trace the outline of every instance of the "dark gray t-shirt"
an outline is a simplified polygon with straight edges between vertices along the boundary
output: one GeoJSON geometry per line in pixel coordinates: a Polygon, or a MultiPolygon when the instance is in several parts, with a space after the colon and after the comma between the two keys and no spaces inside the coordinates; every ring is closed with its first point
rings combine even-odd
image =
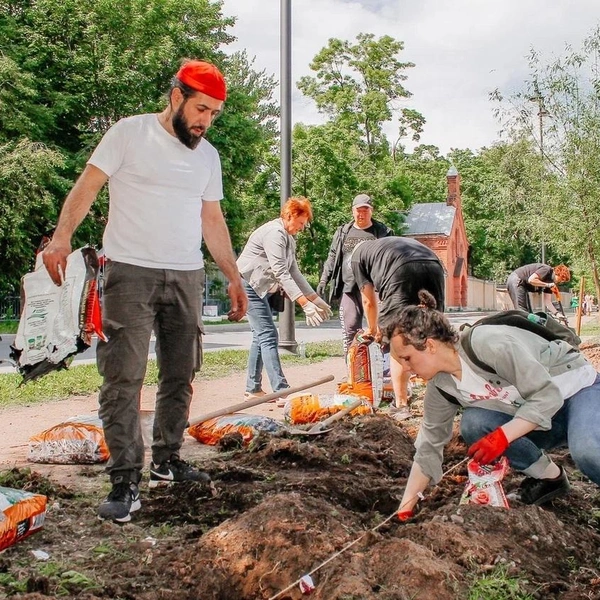
{"type": "Polygon", "coordinates": [[[351,264],[356,284],[360,289],[370,282],[378,293],[381,300],[385,299],[386,295],[391,294],[398,288],[399,282],[395,279],[399,267],[408,262],[425,261],[439,261],[437,255],[425,245],[411,238],[392,236],[362,243],[356,250],[352,256],[351,264]]]}
{"type": "Polygon", "coordinates": [[[528,291],[533,292],[541,291],[539,287],[533,286],[527,283],[528,279],[534,274],[537,273],[540,280],[546,283],[553,283],[553,269],[548,265],[541,263],[531,263],[533,264],[524,265],[516,269],[513,273],[522,281],[524,286],[528,291]]]}
{"type": "Polygon", "coordinates": [[[355,282],[350,261],[351,255],[357,244],[366,240],[372,240],[377,239],[375,232],[375,226],[371,225],[370,227],[363,229],[352,226],[345,237],[342,249],[343,258],[342,261],[342,279],[344,283],[343,293],[351,293],[355,287],[355,282]]]}

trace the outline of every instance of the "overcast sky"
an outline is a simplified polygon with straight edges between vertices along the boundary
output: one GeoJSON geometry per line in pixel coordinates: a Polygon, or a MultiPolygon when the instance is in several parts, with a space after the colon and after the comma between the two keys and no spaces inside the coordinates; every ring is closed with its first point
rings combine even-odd
{"type": "MultiPolygon", "coordinates": [[[[314,74],[309,68],[310,61],[331,37],[354,41],[358,33],[373,33],[377,37],[388,35],[405,43],[399,58],[403,62],[413,62],[417,66],[407,71],[406,87],[413,95],[406,105],[421,112],[427,120],[421,142],[438,146],[443,154],[454,148],[470,148],[475,150],[498,139],[498,125],[493,116],[488,94],[497,87],[506,94],[519,88],[528,75],[526,56],[533,47],[548,61],[563,55],[567,43],[579,50],[582,42],[600,22],[600,2],[596,0],[292,0],[292,79],[294,83],[303,75],[314,74]]],[[[223,11],[226,16],[237,16],[237,23],[231,31],[238,39],[229,49],[246,49],[250,58],[256,57],[255,68],[263,69],[279,78],[279,22],[280,0],[224,0],[223,11]]],[[[293,85],[293,122],[322,123],[312,101],[303,97],[293,85]]]]}

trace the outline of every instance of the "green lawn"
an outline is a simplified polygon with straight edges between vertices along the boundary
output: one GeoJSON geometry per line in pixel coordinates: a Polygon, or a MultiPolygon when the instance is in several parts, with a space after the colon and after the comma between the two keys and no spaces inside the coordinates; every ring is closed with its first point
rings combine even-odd
{"type": "MultiPolygon", "coordinates": [[[[600,336],[600,322],[597,318],[581,326],[580,336],[600,336]]],[[[575,322],[573,319],[573,325],[575,322]]]]}
{"type": "MultiPolygon", "coordinates": [[[[0,407],[38,403],[63,399],[76,395],[88,395],[97,391],[101,383],[101,379],[95,364],[90,365],[77,365],[65,370],[51,373],[36,381],[21,385],[22,378],[18,373],[0,375],[0,407]]],[[[241,350],[224,350],[205,353],[203,366],[196,379],[207,380],[225,377],[231,374],[245,371],[249,351],[241,350]]],[[[326,359],[333,356],[343,356],[341,341],[310,343],[306,345],[306,359],[293,355],[282,355],[283,365],[309,365],[326,359]]],[[[148,366],[144,385],[153,385],[157,383],[157,372],[156,361],[150,360],[148,366]]]]}

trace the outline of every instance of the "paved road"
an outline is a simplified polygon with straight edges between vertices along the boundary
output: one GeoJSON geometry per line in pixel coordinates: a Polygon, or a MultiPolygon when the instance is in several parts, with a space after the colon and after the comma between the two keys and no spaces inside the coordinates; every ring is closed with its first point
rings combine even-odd
{"type": "MultiPolygon", "coordinates": [[[[207,352],[225,349],[249,349],[251,341],[251,334],[247,322],[237,324],[213,325],[205,325],[206,333],[203,339],[203,350],[207,352]]],[[[338,320],[332,320],[322,324],[319,328],[307,327],[303,322],[296,322],[295,338],[298,343],[305,343],[321,341],[337,340],[341,338],[340,324],[338,320]]],[[[0,343],[0,373],[14,373],[15,369],[8,360],[11,345],[16,337],[12,334],[3,334],[0,343]]],[[[450,321],[456,325],[477,320],[483,313],[477,313],[465,312],[463,313],[447,313],[450,321]]],[[[96,339],[91,347],[75,357],[74,363],[82,364],[95,362],[96,339]]],[[[153,338],[149,347],[149,358],[155,358],[155,343],[153,338]]]]}

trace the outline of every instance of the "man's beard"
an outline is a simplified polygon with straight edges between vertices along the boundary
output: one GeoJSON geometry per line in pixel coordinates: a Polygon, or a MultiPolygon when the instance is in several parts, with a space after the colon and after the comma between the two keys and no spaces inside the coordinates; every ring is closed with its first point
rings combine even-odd
{"type": "Polygon", "coordinates": [[[183,103],[172,117],[172,123],[175,134],[179,141],[187,147],[192,150],[196,148],[205,134],[204,128],[200,134],[194,134],[191,130],[186,119],[184,118],[183,109],[186,103],[183,103]]]}

